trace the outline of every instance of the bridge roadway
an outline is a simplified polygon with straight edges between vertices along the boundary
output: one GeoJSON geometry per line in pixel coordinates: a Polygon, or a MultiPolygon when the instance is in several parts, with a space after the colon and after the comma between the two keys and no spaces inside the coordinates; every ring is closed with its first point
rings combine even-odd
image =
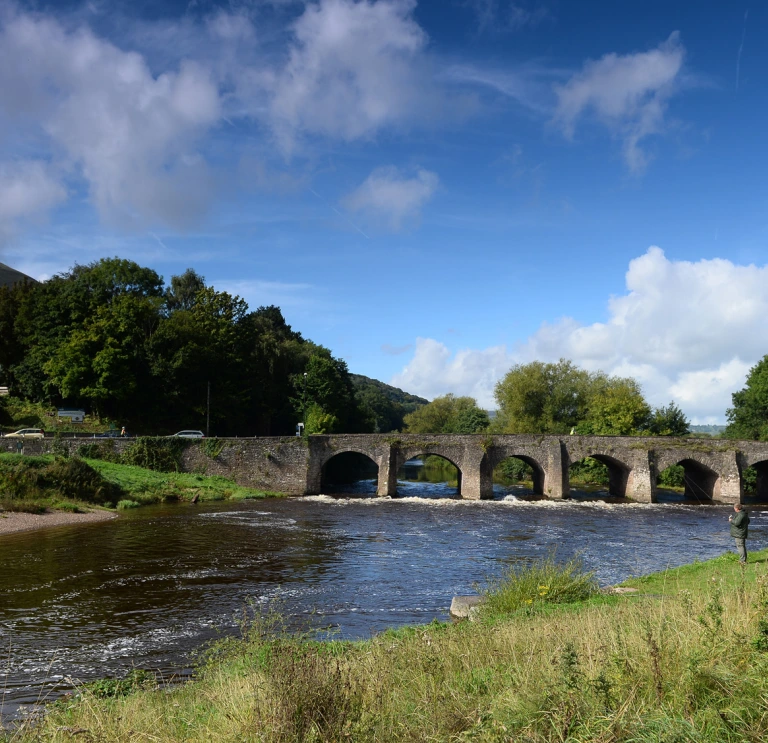
{"type": "MultiPolygon", "coordinates": [[[[744,492],[743,471],[752,466],[757,472],[757,499],[768,503],[768,443],[700,438],[506,435],[339,434],[298,437],[226,438],[188,441],[179,465],[183,471],[222,475],[246,486],[298,495],[322,493],[327,463],[336,456],[350,452],[369,458],[378,468],[377,494],[385,497],[397,494],[397,471],[411,458],[435,455],[445,458],[459,469],[459,494],[467,500],[493,497],[493,469],[507,457],[517,457],[532,467],[534,492],[554,500],[569,497],[569,467],[589,455],[609,467],[609,493],[641,502],[656,502],[656,476],[672,464],[684,466],[687,497],[724,503],[742,502],[744,492]]],[[[34,454],[54,451],[54,446],[66,447],[74,455],[82,445],[105,441],[91,438],[47,439],[24,442],[24,453],[34,454]]],[[[106,444],[120,450],[132,443],[132,439],[115,439],[106,444]]],[[[16,451],[16,441],[0,439],[0,450],[16,451]]]]}

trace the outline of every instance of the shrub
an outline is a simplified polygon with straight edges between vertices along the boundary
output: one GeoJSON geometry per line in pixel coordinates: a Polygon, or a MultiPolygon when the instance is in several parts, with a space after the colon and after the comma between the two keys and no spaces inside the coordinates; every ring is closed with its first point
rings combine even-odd
{"type": "Polygon", "coordinates": [[[569,603],[585,600],[600,590],[593,572],[584,572],[582,562],[576,558],[564,563],[556,563],[554,557],[550,556],[545,560],[537,562],[510,566],[500,578],[490,581],[483,592],[486,600],[482,611],[492,614],[509,614],[522,609],[531,609],[537,605],[546,603],[555,604],[569,603]]]}
{"type": "Polygon", "coordinates": [[[657,484],[667,487],[683,487],[685,484],[685,468],[681,465],[672,465],[661,472],[658,477],[657,484]]]}
{"type": "Polygon", "coordinates": [[[136,501],[128,499],[118,500],[117,506],[117,510],[124,510],[136,508],[140,507],[140,503],[136,501]]]}

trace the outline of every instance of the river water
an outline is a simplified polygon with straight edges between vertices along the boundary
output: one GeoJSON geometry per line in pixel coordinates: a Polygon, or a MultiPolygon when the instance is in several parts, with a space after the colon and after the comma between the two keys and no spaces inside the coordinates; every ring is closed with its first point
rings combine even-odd
{"type": "MultiPolygon", "coordinates": [[[[259,612],[275,601],[293,621],[335,628],[341,637],[366,637],[386,627],[446,619],[452,595],[470,593],[511,563],[547,556],[553,549],[562,560],[578,554],[603,584],[719,554],[733,547],[728,530],[728,507],[669,503],[653,505],[613,503],[596,498],[558,502],[525,499],[500,491],[494,501],[470,502],[447,498],[455,490],[442,483],[400,483],[401,498],[385,499],[354,494],[197,505],[166,505],[123,512],[119,519],[98,524],[11,535],[0,539],[0,683],[3,716],[7,720],[26,706],[61,695],[79,681],[123,674],[133,666],[159,671],[167,678],[188,673],[195,649],[211,639],[237,631],[237,620],[247,606],[259,612]]],[[[768,507],[753,507],[749,546],[754,550],[768,543],[768,507]]],[[[357,490],[369,490],[372,483],[364,483],[357,490]]]]}

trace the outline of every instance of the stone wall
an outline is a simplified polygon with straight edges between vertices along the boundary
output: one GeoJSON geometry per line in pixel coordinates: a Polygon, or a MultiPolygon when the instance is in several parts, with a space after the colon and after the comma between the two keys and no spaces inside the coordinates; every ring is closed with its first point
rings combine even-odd
{"type": "MultiPolygon", "coordinates": [[[[492,497],[494,468],[507,457],[518,457],[534,468],[534,491],[550,498],[566,498],[569,494],[569,467],[589,455],[609,466],[610,493],[643,502],[656,502],[656,477],[668,466],[681,463],[686,473],[686,494],[729,504],[741,501],[743,494],[741,471],[753,465],[758,472],[758,491],[768,502],[768,443],[697,439],[618,437],[513,435],[482,435],[351,434],[325,436],[190,440],[180,460],[183,471],[226,476],[245,486],[294,494],[313,494],[322,492],[324,467],[333,456],[350,451],[369,457],[378,467],[378,495],[396,495],[398,469],[411,458],[437,454],[453,463],[459,469],[459,488],[462,498],[475,499],[492,497]]],[[[24,454],[67,452],[74,455],[82,445],[111,441],[118,452],[131,444],[132,439],[48,438],[24,441],[24,454]]],[[[0,438],[0,451],[16,451],[17,441],[0,438]]]]}

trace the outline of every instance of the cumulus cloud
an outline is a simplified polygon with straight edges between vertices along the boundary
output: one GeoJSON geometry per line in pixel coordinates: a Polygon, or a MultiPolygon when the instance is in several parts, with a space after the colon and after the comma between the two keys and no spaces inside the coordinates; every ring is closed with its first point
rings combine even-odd
{"type": "Polygon", "coordinates": [[[307,4],[305,11],[293,26],[293,38],[286,66],[275,75],[273,97],[270,104],[272,123],[281,146],[287,151],[292,150],[298,132],[328,135],[348,140],[371,136],[382,127],[411,119],[413,112],[422,110],[424,96],[429,97],[428,87],[418,77],[415,63],[428,38],[413,17],[416,0],[324,0],[318,3],[307,4]]]}
{"type": "Polygon", "coordinates": [[[391,166],[375,169],[359,187],[344,198],[343,205],[349,210],[366,213],[374,218],[384,219],[385,223],[393,230],[398,230],[407,222],[418,218],[422,208],[433,195],[439,186],[439,179],[436,173],[423,169],[418,169],[413,176],[404,175],[399,169],[391,166]]]}
{"type": "Polygon", "coordinates": [[[641,172],[646,165],[648,157],[640,144],[649,137],[662,132],[669,98],[679,90],[685,54],[678,32],[673,32],[667,40],[654,49],[627,55],[607,54],[598,60],[587,62],[582,69],[563,84],[555,87],[558,101],[554,120],[568,137],[573,137],[577,122],[590,111],[617,136],[622,139],[624,159],[632,172],[641,172]]]}
{"type": "Polygon", "coordinates": [[[506,348],[502,346],[479,350],[462,349],[453,356],[445,344],[429,338],[418,338],[413,357],[407,366],[392,378],[390,383],[415,394],[430,398],[450,392],[474,397],[480,406],[489,409],[494,408],[493,391],[495,384],[508,370],[513,360],[506,348]]]}
{"type": "Polygon", "coordinates": [[[63,165],[81,173],[102,216],[113,222],[160,221],[183,226],[205,206],[210,183],[206,166],[194,147],[198,137],[220,119],[220,102],[217,86],[203,67],[187,60],[176,69],[155,76],[140,53],[123,51],[84,28],[71,32],[53,19],[22,13],[7,14],[0,30],[0,115],[6,127],[35,126],[39,136],[47,136],[51,148],[63,165]]]}
{"type": "Polygon", "coordinates": [[[420,339],[413,360],[397,377],[398,386],[428,397],[449,392],[472,394],[485,406],[492,405],[493,386],[513,363],[524,363],[536,359],[546,361],[568,358],[585,368],[638,379],[653,405],[662,405],[673,399],[697,422],[721,422],[731,402],[731,394],[743,386],[748,369],[765,354],[768,344],[768,266],[738,265],[721,258],[694,262],[669,260],[659,247],[651,247],[645,254],[631,261],[626,276],[626,294],[608,299],[609,321],[582,326],[569,317],[542,326],[539,331],[514,349],[499,347],[481,350],[463,350],[453,356],[446,346],[431,339],[420,339]]]}

